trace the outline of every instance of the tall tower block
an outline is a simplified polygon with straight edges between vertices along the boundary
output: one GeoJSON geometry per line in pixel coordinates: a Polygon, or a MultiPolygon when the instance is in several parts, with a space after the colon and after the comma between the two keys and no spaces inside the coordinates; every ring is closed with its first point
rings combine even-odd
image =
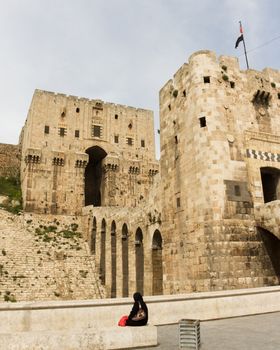
{"type": "Polygon", "coordinates": [[[278,284],[279,271],[275,267],[274,262],[278,252],[269,250],[267,244],[273,247],[276,225],[268,233],[264,233],[265,223],[256,220],[255,213],[261,211],[268,202],[280,203],[279,177],[280,167],[280,72],[268,68],[261,72],[250,70],[241,72],[236,58],[223,56],[218,59],[212,51],[200,51],[193,54],[187,63],[182,66],[160,91],[161,145],[161,164],[163,233],[165,246],[165,292],[169,293],[254,287],[278,284]]]}

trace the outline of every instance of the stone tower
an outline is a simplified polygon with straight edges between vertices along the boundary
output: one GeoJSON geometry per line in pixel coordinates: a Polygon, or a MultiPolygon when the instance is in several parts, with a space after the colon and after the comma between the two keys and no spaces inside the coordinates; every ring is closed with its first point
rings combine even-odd
{"type": "Polygon", "coordinates": [[[108,103],[98,100],[92,100],[44,91],[36,90],[34,94],[25,125],[21,137],[22,152],[21,175],[24,210],[41,213],[64,214],[80,214],[84,205],[133,207],[147,196],[151,183],[151,172],[158,172],[158,164],[155,158],[153,115],[152,111],[108,103]]]}
{"type": "Polygon", "coordinates": [[[164,270],[165,278],[164,287],[165,293],[256,287],[277,284],[280,273],[279,227],[280,185],[280,72],[268,68],[260,72],[252,70],[241,71],[236,58],[223,56],[217,59],[215,53],[208,51],[200,51],[193,54],[187,63],[182,66],[160,91],[161,148],[162,218],[162,229],[164,244],[164,270]]]}

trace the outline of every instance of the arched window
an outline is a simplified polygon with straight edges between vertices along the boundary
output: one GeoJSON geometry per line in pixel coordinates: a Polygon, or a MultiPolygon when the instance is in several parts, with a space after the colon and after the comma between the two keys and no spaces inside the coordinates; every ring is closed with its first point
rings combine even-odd
{"type": "Polygon", "coordinates": [[[106,255],[105,251],[106,245],[106,222],[104,218],[102,221],[101,227],[101,231],[100,250],[100,275],[101,283],[104,284],[105,284],[106,264],[106,255]]]}
{"type": "Polygon", "coordinates": [[[111,225],[111,298],[115,298],[116,296],[116,225],[114,220],[111,225]]]}
{"type": "Polygon", "coordinates": [[[123,278],[122,293],[123,297],[127,297],[128,295],[128,279],[129,275],[128,256],[128,229],[126,224],[123,224],[122,231],[122,264],[123,278]]]}
{"type": "Polygon", "coordinates": [[[162,255],[162,238],[160,233],[157,229],[154,233],[152,241],[152,265],[153,279],[152,294],[155,295],[161,295],[163,292],[163,276],[162,255]]]}
{"type": "Polygon", "coordinates": [[[141,228],[138,227],[136,231],[135,238],[135,257],[136,277],[136,291],[142,293],[140,294],[144,294],[144,259],[143,240],[143,236],[141,228]]]}

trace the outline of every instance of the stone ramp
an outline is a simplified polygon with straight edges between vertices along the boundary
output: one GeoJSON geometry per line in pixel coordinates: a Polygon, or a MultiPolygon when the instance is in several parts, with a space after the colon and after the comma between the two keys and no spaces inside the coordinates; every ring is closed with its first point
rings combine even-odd
{"type": "MultiPolygon", "coordinates": [[[[43,225],[36,222],[36,224],[29,219],[27,224],[23,216],[19,216],[11,214],[1,209],[0,211],[0,300],[5,301],[18,301],[84,299],[101,298],[105,297],[105,291],[99,280],[95,265],[95,260],[89,251],[88,245],[77,231],[70,230],[66,226],[61,224],[43,225]],[[48,229],[51,225],[53,232],[48,229]]],[[[76,225],[71,227],[76,229],[76,225]]]]}

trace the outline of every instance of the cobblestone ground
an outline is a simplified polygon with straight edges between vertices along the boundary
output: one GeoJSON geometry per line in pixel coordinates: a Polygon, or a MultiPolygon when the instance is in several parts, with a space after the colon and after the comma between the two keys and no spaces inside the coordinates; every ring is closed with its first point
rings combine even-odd
{"type": "Polygon", "coordinates": [[[90,254],[88,246],[79,232],[77,225],[73,224],[69,227],[63,226],[57,221],[46,226],[32,224],[32,219],[26,224],[22,215],[13,215],[0,208],[0,301],[60,300],[101,298],[105,296],[104,290],[101,285],[96,270],[94,257],[90,254]]]}

